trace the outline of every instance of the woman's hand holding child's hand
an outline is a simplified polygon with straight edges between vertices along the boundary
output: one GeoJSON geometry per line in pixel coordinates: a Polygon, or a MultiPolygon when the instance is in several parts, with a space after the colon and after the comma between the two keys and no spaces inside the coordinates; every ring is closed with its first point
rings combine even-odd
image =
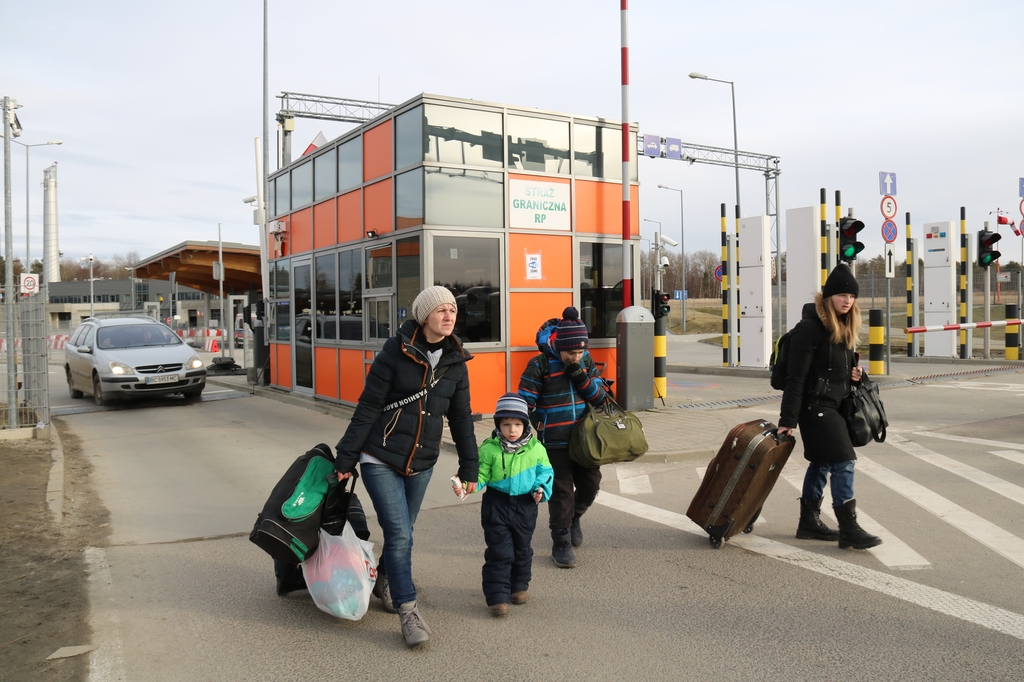
{"type": "Polygon", "coordinates": [[[533,495],[535,502],[539,504],[542,501],[543,497],[543,493],[542,489],[538,489],[533,495]]]}

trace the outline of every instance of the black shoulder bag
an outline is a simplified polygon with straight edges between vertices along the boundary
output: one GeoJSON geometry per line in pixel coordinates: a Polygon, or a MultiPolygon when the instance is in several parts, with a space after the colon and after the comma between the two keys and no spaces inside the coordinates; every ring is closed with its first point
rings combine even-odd
{"type": "Polygon", "coordinates": [[[849,435],[854,447],[862,447],[873,441],[881,443],[885,441],[888,423],[884,407],[879,395],[879,387],[873,383],[865,372],[861,378],[860,385],[853,387],[850,393],[843,401],[842,412],[847,425],[849,435]]]}

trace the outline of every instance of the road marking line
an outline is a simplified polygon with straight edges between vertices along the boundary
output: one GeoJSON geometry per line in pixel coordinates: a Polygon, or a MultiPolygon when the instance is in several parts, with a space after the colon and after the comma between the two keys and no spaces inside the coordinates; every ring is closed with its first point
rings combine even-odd
{"type": "MultiPolygon", "coordinates": [[[[739,534],[730,539],[730,543],[749,551],[856,585],[1024,640],[1024,615],[1013,612],[878,571],[817,554],[759,536],[739,534]]],[[[707,535],[688,518],[683,515],[601,491],[595,500],[598,504],[703,537],[707,535]]]]}
{"type": "Polygon", "coordinates": [[[1023,465],[1024,465],[1024,454],[1012,450],[1010,451],[991,451],[988,453],[1023,465]]]}
{"type": "Polygon", "coordinates": [[[629,495],[646,494],[654,493],[649,478],[643,465],[624,463],[615,465],[616,474],[619,485],[620,493],[629,495]]]}
{"type": "MultiPolygon", "coordinates": [[[[858,507],[857,512],[857,521],[865,531],[878,536],[883,540],[881,545],[866,550],[888,568],[898,570],[919,570],[932,567],[931,563],[858,507]]],[[[799,471],[795,465],[785,467],[781,476],[802,493],[805,471],[799,471]]],[[[823,491],[822,512],[834,522],[838,523],[833,510],[833,503],[829,485],[823,491]]]]}
{"type": "MultiPolygon", "coordinates": [[[[706,473],[707,467],[696,467],[696,471],[698,476],[702,481],[706,473]]],[[[766,517],[762,515],[758,515],[754,522],[754,525],[760,525],[768,522],[766,517]]]]}
{"type": "Polygon", "coordinates": [[[1020,450],[1024,450],[1024,444],[990,440],[925,431],[915,431],[914,435],[967,443],[996,447],[1002,447],[1020,450]]]}
{"type": "Polygon", "coordinates": [[[914,442],[907,441],[900,443],[893,443],[893,446],[915,457],[963,478],[1020,504],[1024,505],[1024,488],[1008,482],[971,466],[930,450],[914,442]]]}
{"type": "Polygon", "coordinates": [[[208,395],[215,394],[233,392],[238,392],[234,389],[222,389],[218,390],[205,390],[203,395],[208,395]]]}
{"type": "Polygon", "coordinates": [[[96,649],[89,653],[89,682],[110,682],[126,680],[123,658],[123,650],[119,619],[112,601],[111,590],[112,580],[105,550],[101,548],[87,547],[84,552],[89,582],[98,583],[99,589],[90,591],[94,596],[98,592],[102,593],[101,603],[90,603],[92,613],[98,620],[105,612],[107,617],[105,622],[93,628],[94,634],[100,638],[96,649]]]}
{"type": "Polygon", "coordinates": [[[990,549],[1019,566],[1024,567],[1024,541],[992,523],[905,477],[876,463],[865,456],[860,456],[857,467],[861,471],[935,515],[955,528],[975,539],[990,549]]]}

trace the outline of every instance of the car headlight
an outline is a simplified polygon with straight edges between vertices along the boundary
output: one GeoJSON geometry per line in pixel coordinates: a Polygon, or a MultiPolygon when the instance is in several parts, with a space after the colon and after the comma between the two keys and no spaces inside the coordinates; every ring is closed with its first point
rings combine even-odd
{"type": "Polygon", "coordinates": [[[198,369],[202,367],[203,363],[198,355],[193,355],[186,364],[187,369],[198,369]]]}
{"type": "Polygon", "coordinates": [[[133,374],[134,372],[133,368],[123,363],[116,361],[110,361],[109,366],[111,373],[115,375],[122,375],[133,374]]]}

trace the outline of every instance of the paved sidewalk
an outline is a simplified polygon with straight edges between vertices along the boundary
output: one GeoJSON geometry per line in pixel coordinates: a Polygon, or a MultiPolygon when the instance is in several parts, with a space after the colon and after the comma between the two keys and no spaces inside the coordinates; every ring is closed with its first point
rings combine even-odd
{"type": "MultiPolygon", "coordinates": [[[[654,409],[643,411],[640,416],[650,449],[639,461],[660,463],[673,461],[710,459],[717,451],[728,431],[737,424],[757,418],[777,422],[782,394],[769,386],[766,370],[753,368],[725,368],[721,366],[721,347],[698,341],[711,335],[667,336],[668,370],[668,390],[664,402],[656,400],[654,409]]],[[[871,377],[885,389],[925,380],[950,380],[1006,371],[1024,371],[1024,362],[911,358],[894,358],[890,376],[871,377]]],[[[351,407],[315,400],[311,397],[260,386],[254,388],[257,395],[311,408],[347,420],[351,413],[351,407]]],[[[254,390],[244,376],[209,377],[208,383],[248,391],[254,390]]],[[[475,425],[478,442],[490,437],[494,427],[491,417],[485,417],[475,425]]],[[[445,442],[450,448],[452,442],[446,430],[445,442]]]]}

